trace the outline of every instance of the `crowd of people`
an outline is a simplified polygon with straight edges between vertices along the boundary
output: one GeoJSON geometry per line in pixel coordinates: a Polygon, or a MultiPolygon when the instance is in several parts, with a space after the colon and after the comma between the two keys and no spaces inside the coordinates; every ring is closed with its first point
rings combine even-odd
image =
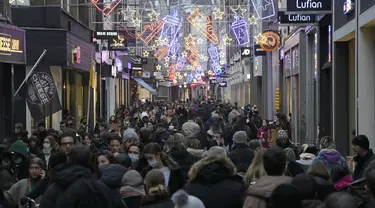
{"type": "Polygon", "coordinates": [[[82,119],[77,128],[75,118],[64,112],[64,119],[60,124],[60,129],[46,129],[45,122],[40,122],[37,129],[29,135],[21,123],[15,124],[15,138],[6,138],[0,146],[2,163],[0,167],[0,208],[21,207],[60,208],[76,208],[80,207],[101,208],[173,208],[334,208],[375,207],[373,200],[375,196],[375,157],[370,147],[368,138],[364,135],[355,136],[351,141],[356,157],[342,156],[335,148],[335,140],[327,135],[319,139],[317,144],[304,144],[299,147],[291,142],[290,137],[291,128],[290,117],[278,112],[272,121],[262,120],[259,115],[257,107],[249,105],[244,107],[212,101],[204,102],[195,102],[137,103],[130,107],[122,107],[106,122],[98,118],[94,129],[89,133],[86,118],[82,119]]]}

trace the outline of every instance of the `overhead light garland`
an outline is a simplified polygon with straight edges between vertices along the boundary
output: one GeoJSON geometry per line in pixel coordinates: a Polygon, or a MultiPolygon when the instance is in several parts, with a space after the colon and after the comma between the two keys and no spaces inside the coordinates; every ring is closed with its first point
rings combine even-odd
{"type": "Polygon", "coordinates": [[[216,20],[222,20],[223,18],[224,12],[219,9],[221,8],[215,8],[213,13],[215,21],[216,20]]]}

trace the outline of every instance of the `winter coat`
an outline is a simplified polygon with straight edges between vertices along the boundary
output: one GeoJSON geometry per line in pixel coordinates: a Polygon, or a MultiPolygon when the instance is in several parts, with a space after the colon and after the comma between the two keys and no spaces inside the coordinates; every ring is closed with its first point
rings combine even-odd
{"type": "Polygon", "coordinates": [[[79,165],[70,165],[63,168],[58,172],[57,172],[52,184],[47,189],[43,196],[40,204],[40,208],[63,208],[67,207],[74,208],[84,207],[99,208],[126,208],[126,205],[122,201],[119,193],[113,192],[102,183],[94,179],[93,175],[89,169],[79,165]]]}
{"type": "Polygon", "coordinates": [[[188,179],[188,173],[192,165],[197,161],[195,157],[186,150],[183,150],[179,151],[172,151],[170,154],[170,156],[175,160],[173,161],[177,162],[180,167],[182,175],[183,175],[184,181],[186,183],[188,179]]]}
{"type": "Polygon", "coordinates": [[[174,204],[171,199],[169,195],[166,193],[164,193],[164,194],[160,196],[154,195],[146,195],[142,200],[142,208],[174,208],[174,204]]]}
{"type": "Polygon", "coordinates": [[[126,168],[120,165],[114,164],[113,164],[104,170],[100,179],[100,181],[104,184],[109,188],[113,190],[117,190],[117,189],[121,188],[121,182],[123,177],[127,170],[126,168]]]}
{"type": "Polygon", "coordinates": [[[240,117],[240,113],[235,109],[233,109],[228,115],[228,123],[231,124],[232,124],[234,118],[238,117],[239,115],[240,117]]]}
{"type": "Polygon", "coordinates": [[[234,164],[231,161],[228,157],[215,156],[204,158],[193,165],[189,173],[189,182],[184,188],[188,194],[199,198],[204,204],[206,208],[241,208],[243,203],[244,188],[244,184],[241,177],[237,176],[234,164]]]}
{"type": "Polygon", "coordinates": [[[192,120],[190,120],[188,121],[182,125],[182,132],[185,137],[188,138],[194,137],[198,135],[201,131],[201,129],[199,125],[192,120]]]}
{"type": "Polygon", "coordinates": [[[249,186],[248,190],[247,191],[245,201],[243,207],[244,208],[267,208],[267,200],[271,195],[273,191],[278,185],[287,183],[291,183],[292,179],[291,177],[285,176],[262,176],[256,183],[256,184],[249,186]]]}
{"type": "Polygon", "coordinates": [[[205,150],[201,149],[199,149],[187,148],[187,150],[190,154],[194,156],[196,161],[197,161],[203,158],[204,153],[205,155],[205,150]]]}
{"type": "Polygon", "coordinates": [[[323,202],[318,200],[302,200],[302,207],[305,208],[320,208],[323,204],[323,202]]]}
{"type": "Polygon", "coordinates": [[[230,152],[229,155],[229,157],[232,161],[236,167],[238,172],[246,172],[253,160],[254,156],[254,151],[247,146],[249,145],[243,144],[236,144],[230,152]]]}
{"type": "Polygon", "coordinates": [[[30,156],[26,145],[23,141],[19,140],[16,140],[11,146],[8,151],[8,153],[16,153],[20,154],[23,158],[23,160],[21,164],[17,167],[17,180],[25,179],[29,177],[29,160],[30,156]]]}
{"type": "Polygon", "coordinates": [[[375,156],[372,150],[370,149],[367,154],[363,157],[358,156],[354,157],[354,161],[358,163],[356,165],[354,171],[352,175],[353,181],[355,181],[364,177],[365,170],[366,170],[370,162],[375,159],[375,156]]]}
{"type": "Polygon", "coordinates": [[[268,132],[268,128],[267,127],[265,128],[266,127],[262,127],[258,129],[257,134],[257,139],[263,138],[262,139],[264,140],[261,144],[262,147],[268,149],[269,147],[268,136],[269,136],[268,132]]]}
{"type": "Polygon", "coordinates": [[[335,188],[334,188],[333,184],[332,184],[327,180],[323,178],[318,176],[314,176],[314,178],[317,183],[318,184],[317,189],[318,196],[317,196],[319,200],[324,201],[326,197],[332,193],[336,192],[335,188]]]}
{"type": "MultiPolygon", "coordinates": [[[[12,204],[14,205],[18,205],[22,197],[23,198],[25,195],[27,187],[28,189],[29,183],[29,179],[22,179],[13,185],[9,190],[4,193],[5,198],[12,204]]],[[[38,198],[35,200],[37,204],[38,203],[40,202],[40,198],[38,198]]]]}
{"type": "Polygon", "coordinates": [[[346,164],[345,160],[340,154],[337,150],[333,149],[322,149],[318,154],[318,156],[314,158],[313,162],[320,161],[322,161],[330,174],[331,174],[331,170],[336,167],[346,166],[346,164]]]}

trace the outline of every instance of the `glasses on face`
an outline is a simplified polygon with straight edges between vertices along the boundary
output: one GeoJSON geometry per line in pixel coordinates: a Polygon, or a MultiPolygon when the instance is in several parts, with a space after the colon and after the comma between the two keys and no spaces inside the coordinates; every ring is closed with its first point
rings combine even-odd
{"type": "Polygon", "coordinates": [[[71,146],[74,145],[74,142],[63,142],[62,141],[61,146],[69,146],[67,145],[71,146]]]}

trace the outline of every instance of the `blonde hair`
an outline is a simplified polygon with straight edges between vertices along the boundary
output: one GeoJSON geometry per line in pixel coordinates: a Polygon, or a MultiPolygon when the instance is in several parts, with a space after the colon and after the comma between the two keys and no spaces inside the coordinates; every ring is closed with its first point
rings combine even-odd
{"type": "Polygon", "coordinates": [[[255,181],[259,179],[261,177],[265,175],[266,175],[266,173],[263,166],[263,156],[266,151],[266,149],[264,148],[260,148],[260,149],[256,151],[255,156],[252,162],[245,175],[244,180],[246,186],[250,185],[250,183],[255,181]]]}
{"type": "Polygon", "coordinates": [[[151,195],[161,195],[166,191],[165,186],[165,179],[164,175],[161,171],[154,169],[153,169],[146,174],[145,181],[146,186],[148,190],[147,193],[151,195]]]}

